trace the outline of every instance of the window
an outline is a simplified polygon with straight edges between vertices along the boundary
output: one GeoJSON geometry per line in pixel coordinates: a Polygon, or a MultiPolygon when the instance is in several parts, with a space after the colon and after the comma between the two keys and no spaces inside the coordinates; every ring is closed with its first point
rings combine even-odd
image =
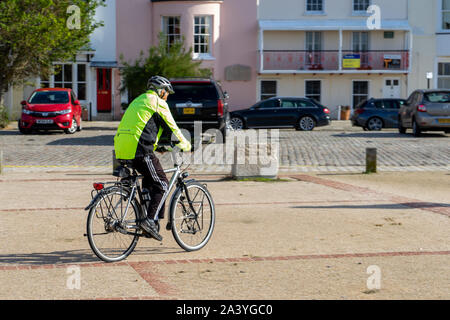
{"type": "Polygon", "coordinates": [[[78,64],[77,67],[77,91],[79,100],[86,100],[86,90],[87,86],[86,75],[86,64],[78,64]]]}
{"type": "Polygon", "coordinates": [[[384,39],[394,39],[395,35],[394,31],[384,31],[384,39]]]}
{"type": "Polygon", "coordinates": [[[321,64],[322,46],[322,32],[312,32],[308,31],[307,33],[306,31],[306,58],[305,60],[307,65],[317,65],[321,64]]]}
{"type": "Polygon", "coordinates": [[[371,4],[371,0],[353,0],[353,12],[356,13],[366,13],[368,8],[371,4]]]}
{"type": "Polygon", "coordinates": [[[306,12],[309,13],[323,13],[324,9],[323,6],[324,8],[323,1],[325,0],[307,0],[306,3],[306,12]]]}
{"type": "Polygon", "coordinates": [[[360,54],[361,58],[361,65],[363,66],[367,66],[369,62],[369,33],[367,32],[361,32],[357,31],[359,32],[353,32],[352,37],[353,35],[352,40],[353,52],[357,54],[360,54]]]}
{"type": "Polygon", "coordinates": [[[267,109],[276,108],[280,107],[280,100],[276,99],[272,99],[265,101],[259,104],[259,108],[263,109],[267,109]]]}
{"type": "Polygon", "coordinates": [[[282,100],[282,102],[281,107],[284,108],[296,108],[297,105],[295,101],[289,100],[282,100]]]}
{"type": "Polygon", "coordinates": [[[162,18],[162,25],[163,23],[162,29],[167,41],[168,49],[176,42],[182,41],[181,40],[180,19],[180,17],[176,16],[168,16],[162,18]]]}
{"type": "Polygon", "coordinates": [[[275,81],[270,81],[264,80],[262,81],[261,82],[261,100],[269,99],[269,98],[277,96],[277,82],[275,81]]]}
{"type": "Polygon", "coordinates": [[[41,77],[40,81],[41,87],[42,88],[50,88],[50,79],[48,77],[42,76],[41,77]]]}
{"type": "Polygon", "coordinates": [[[450,89],[450,63],[439,63],[438,66],[438,88],[445,89],[450,89]]]}
{"type": "Polygon", "coordinates": [[[194,19],[194,54],[198,56],[211,55],[211,20],[212,20],[211,16],[195,16],[194,19]]]}
{"type": "Polygon", "coordinates": [[[361,103],[362,102],[368,99],[369,95],[369,82],[367,81],[353,81],[353,107],[355,107],[361,103]]]}
{"type": "Polygon", "coordinates": [[[56,74],[54,76],[54,86],[58,88],[71,88],[73,87],[72,80],[72,64],[62,64],[61,67],[60,71],[56,74]]]}
{"type": "Polygon", "coordinates": [[[450,0],[442,0],[442,29],[445,30],[449,30],[450,32],[450,0]]]}
{"type": "Polygon", "coordinates": [[[297,102],[297,106],[301,108],[316,108],[316,105],[315,105],[311,102],[304,100],[300,100],[298,101],[297,102]]]}
{"type": "Polygon", "coordinates": [[[321,102],[321,81],[319,80],[307,80],[305,83],[305,95],[308,99],[309,98],[316,100],[317,102],[321,102]]]}

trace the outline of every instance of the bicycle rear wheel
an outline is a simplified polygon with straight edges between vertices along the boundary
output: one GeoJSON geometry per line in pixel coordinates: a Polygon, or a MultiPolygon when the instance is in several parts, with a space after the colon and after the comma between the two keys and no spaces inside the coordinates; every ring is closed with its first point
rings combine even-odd
{"type": "Polygon", "coordinates": [[[195,251],[204,247],[210,239],[214,228],[215,218],[215,209],[212,197],[204,185],[196,182],[187,183],[188,197],[185,190],[180,188],[176,192],[173,198],[174,200],[171,205],[170,217],[172,225],[172,233],[176,241],[180,247],[187,251],[195,251]],[[190,199],[191,203],[187,200],[190,199]]]}
{"type": "Polygon", "coordinates": [[[90,246],[97,257],[106,262],[115,262],[123,260],[132,253],[136,246],[139,238],[137,233],[139,229],[136,221],[140,215],[134,198],[126,211],[129,197],[126,191],[117,187],[112,187],[104,190],[102,195],[90,210],[87,221],[87,234],[90,246]],[[126,213],[126,218],[122,224],[122,218],[126,213]]]}

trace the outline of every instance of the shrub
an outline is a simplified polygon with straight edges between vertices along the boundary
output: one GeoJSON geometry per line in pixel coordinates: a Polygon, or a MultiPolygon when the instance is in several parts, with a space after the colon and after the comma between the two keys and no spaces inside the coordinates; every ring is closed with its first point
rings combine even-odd
{"type": "Polygon", "coordinates": [[[1,105],[0,106],[0,128],[2,128],[6,127],[9,123],[9,115],[7,110],[5,106],[1,105]]]}

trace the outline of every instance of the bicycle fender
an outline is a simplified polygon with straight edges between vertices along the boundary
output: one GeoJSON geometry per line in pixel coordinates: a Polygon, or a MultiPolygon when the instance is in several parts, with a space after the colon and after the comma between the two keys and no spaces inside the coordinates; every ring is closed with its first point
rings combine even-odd
{"type": "Polygon", "coordinates": [[[117,189],[117,187],[110,187],[105,189],[104,189],[97,193],[97,195],[93,198],[89,204],[84,210],[90,210],[101,198],[103,196],[107,193],[112,189],[115,188],[117,189]]]}

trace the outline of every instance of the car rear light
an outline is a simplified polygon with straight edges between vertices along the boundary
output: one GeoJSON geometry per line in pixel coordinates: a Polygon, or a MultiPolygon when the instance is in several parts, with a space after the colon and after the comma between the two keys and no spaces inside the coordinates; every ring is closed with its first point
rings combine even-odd
{"type": "Polygon", "coordinates": [[[330,110],[329,109],[325,107],[323,110],[324,113],[326,114],[330,114],[330,110]]]}
{"type": "Polygon", "coordinates": [[[103,189],[104,189],[104,184],[100,183],[94,183],[93,186],[95,190],[99,191],[103,189]]]}
{"type": "Polygon", "coordinates": [[[362,108],[357,109],[355,110],[355,114],[359,115],[360,114],[364,113],[365,110],[362,108]]]}
{"type": "Polygon", "coordinates": [[[223,116],[224,114],[224,102],[223,104],[222,100],[218,100],[218,114],[219,116],[223,116]]]}
{"type": "Polygon", "coordinates": [[[417,111],[422,112],[427,112],[427,109],[425,105],[418,105],[417,110],[417,111]]]}

